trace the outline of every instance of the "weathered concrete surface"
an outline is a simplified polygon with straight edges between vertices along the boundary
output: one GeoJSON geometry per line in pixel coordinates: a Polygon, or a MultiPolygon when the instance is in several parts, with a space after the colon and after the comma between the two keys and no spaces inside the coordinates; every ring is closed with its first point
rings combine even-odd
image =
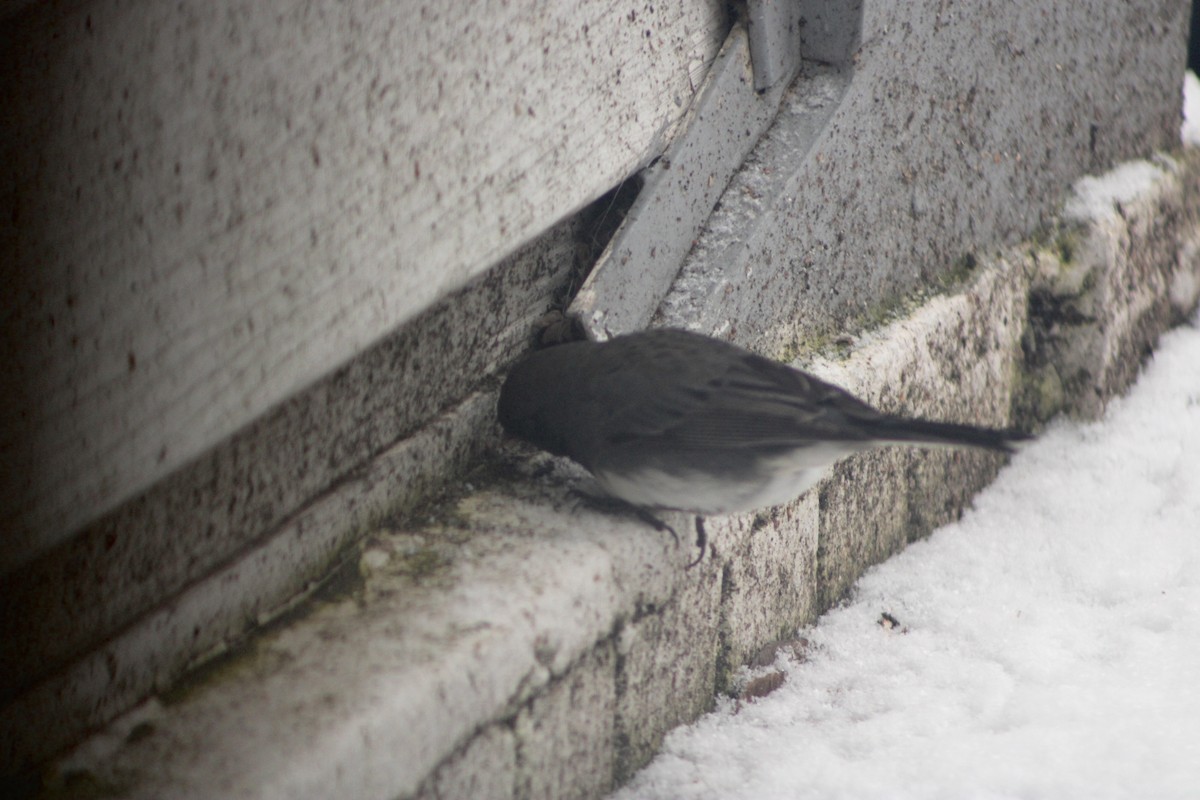
{"type": "Polygon", "coordinates": [[[1061,410],[1092,417],[1101,410],[1107,398],[1128,385],[1161,329],[1162,323],[1192,306],[1200,289],[1194,271],[1171,265],[1193,263],[1200,245],[1189,205],[1188,165],[1163,158],[1129,163],[1104,176],[1082,180],[1076,197],[1067,205],[1065,222],[1049,234],[1047,241],[1027,254],[1025,267],[1034,276],[1030,304],[1032,321],[1025,348],[1034,370],[1027,397],[1040,417],[1061,410]]]}
{"type": "MultiPolygon", "coordinates": [[[[922,416],[1000,426],[1008,424],[1024,356],[1020,345],[1025,328],[1029,277],[1022,267],[1002,262],[986,266],[973,278],[968,292],[932,298],[898,324],[867,336],[867,342],[834,363],[820,358],[808,366],[819,375],[846,388],[880,408],[897,413],[920,407],[922,416]]],[[[842,596],[866,567],[901,549],[915,533],[920,534],[958,514],[976,490],[990,479],[1003,460],[995,456],[971,451],[925,451],[893,447],[841,462],[821,492],[819,604],[824,609],[842,596]],[[871,497],[861,497],[865,486],[871,497]]]]}
{"type": "MultiPolygon", "coordinates": [[[[638,521],[591,510],[570,492],[581,471],[543,454],[525,456],[511,448],[421,518],[372,532],[347,580],[188,685],[120,721],[56,765],[63,780],[129,797],[422,797],[595,797],[647,761],[665,730],[703,710],[755,650],[817,616],[864,569],[957,512],[969,492],[986,482],[999,463],[953,452],[888,450],[843,461],[828,480],[790,505],[766,513],[710,521],[713,555],[688,572],[692,550],[638,521]]],[[[1196,305],[1200,284],[1200,154],[1160,160],[1135,193],[1068,227],[1075,239],[1108,244],[1077,249],[1063,262],[1061,240],[1051,235],[987,257],[952,290],[897,311],[895,319],[804,363],[887,407],[922,415],[1006,422],[1014,412],[1026,422],[1058,408],[1095,409],[1077,398],[1105,398],[1124,387],[1156,335],[1196,305]],[[1091,380],[1065,384],[1058,405],[1029,405],[1049,369],[1070,369],[1058,356],[1082,351],[1135,357],[1126,368],[1093,369],[1091,380]],[[1083,325],[1075,313],[1048,312],[1035,298],[1051,290],[1098,315],[1083,325]]],[[[684,533],[689,518],[675,514],[668,520],[684,533]]]]}
{"type": "Polygon", "coordinates": [[[589,235],[589,226],[577,220],[558,226],[478,283],[448,297],[411,325],[197,461],[39,559],[4,577],[0,610],[0,641],[23,643],[0,649],[0,763],[21,762],[37,751],[53,751],[169,683],[189,665],[275,613],[325,574],[341,549],[382,517],[426,500],[431,490],[477,459],[493,437],[495,374],[510,355],[527,346],[534,322],[571,280],[580,239],[589,235]]]}
{"type": "Polygon", "coordinates": [[[277,4],[248,0],[44,0],[0,20],[0,160],[6,172],[0,191],[0,351],[6,367],[0,402],[0,575],[23,564],[194,459],[346,363],[637,171],[665,147],[729,29],[725,3],[714,0],[649,4],[632,0],[586,0],[564,4],[348,0],[277,4]]]}

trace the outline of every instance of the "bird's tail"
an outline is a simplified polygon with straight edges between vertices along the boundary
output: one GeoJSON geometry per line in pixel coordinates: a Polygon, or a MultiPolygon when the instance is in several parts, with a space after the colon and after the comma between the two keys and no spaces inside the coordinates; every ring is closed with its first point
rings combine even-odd
{"type": "Polygon", "coordinates": [[[872,437],[880,441],[930,446],[971,447],[1007,453],[1015,452],[1020,443],[1033,439],[1031,434],[1015,430],[986,428],[962,424],[884,416],[873,426],[872,437]]]}

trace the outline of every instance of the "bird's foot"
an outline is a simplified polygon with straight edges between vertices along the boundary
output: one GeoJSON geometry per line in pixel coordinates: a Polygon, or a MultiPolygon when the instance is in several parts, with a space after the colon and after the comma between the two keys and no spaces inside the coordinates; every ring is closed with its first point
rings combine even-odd
{"type": "Polygon", "coordinates": [[[699,549],[699,554],[695,559],[687,565],[685,569],[690,569],[698,564],[703,560],[707,547],[707,534],[703,517],[697,515],[694,519],[696,534],[696,544],[699,549]]]}
{"type": "MultiPolygon", "coordinates": [[[[576,489],[572,492],[585,504],[597,510],[608,513],[620,513],[631,514],[657,531],[670,533],[676,546],[680,544],[679,535],[673,527],[660,519],[647,509],[607,495],[600,496],[576,489]]],[[[695,520],[697,536],[697,544],[701,551],[699,557],[687,565],[689,569],[703,559],[706,547],[707,537],[702,518],[697,516],[695,520]]]]}

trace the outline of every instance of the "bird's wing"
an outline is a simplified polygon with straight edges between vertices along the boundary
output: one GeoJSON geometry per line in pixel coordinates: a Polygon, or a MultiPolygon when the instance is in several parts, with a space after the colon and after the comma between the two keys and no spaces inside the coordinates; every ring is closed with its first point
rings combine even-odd
{"type": "Polygon", "coordinates": [[[746,352],[736,359],[726,359],[713,366],[702,359],[674,366],[679,373],[673,381],[650,380],[651,372],[642,386],[638,380],[627,381],[624,391],[609,411],[607,430],[610,443],[653,446],[658,442],[709,450],[773,447],[788,448],[818,440],[854,440],[868,438],[854,422],[879,417],[878,412],[840,389],[787,366],[746,352]]]}

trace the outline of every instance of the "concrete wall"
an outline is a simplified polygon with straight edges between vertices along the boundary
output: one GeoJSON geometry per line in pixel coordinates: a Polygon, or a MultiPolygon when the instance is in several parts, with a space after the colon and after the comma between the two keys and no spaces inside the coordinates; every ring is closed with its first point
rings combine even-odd
{"type": "Polygon", "coordinates": [[[0,101],[6,110],[0,156],[9,174],[0,197],[6,376],[0,443],[7,464],[0,486],[0,571],[7,572],[77,532],[80,527],[176,470],[355,355],[623,179],[663,148],[726,34],[724,7],[710,0],[665,4],[422,4],[416,3],[106,2],[39,3],[1,22],[0,101]]]}
{"type": "MultiPolygon", "coordinates": [[[[901,470],[942,487],[933,499],[860,460],[841,466],[835,484],[762,520],[731,520],[715,528],[722,560],[679,578],[679,554],[634,526],[581,527],[550,490],[500,488],[429,530],[418,524],[446,512],[421,503],[493,444],[494,383],[544,310],[566,300],[625,201],[608,199],[559,222],[665,146],[728,22],[714,9],[583,4],[569,20],[496,8],[433,20],[398,4],[274,6],[37,3],[3,21],[4,158],[14,177],[0,196],[4,276],[4,429],[2,642],[0,715],[6,772],[46,754],[173,682],[194,661],[223,650],[346,557],[355,574],[380,558],[404,580],[363,590],[401,598],[403,607],[379,606],[379,623],[423,632],[394,646],[425,656],[360,696],[317,681],[303,686],[379,716],[334,715],[348,729],[304,738],[307,720],[285,722],[303,742],[280,741],[280,762],[342,763],[391,792],[448,792],[465,773],[445,765],[511,757],[521,764],[520,797],[573,785],[572,756],[526,736],[558,719],[571,726],[572,697],[606,697],[621,711],[593,733],[615,746],[578,793],[599,791],[645,759],[666,727],[701,710],[733,664],[825,607],[863,568],[955,510],[996,465],[959,459],[914,462],[901,470]],[[526,614],[538,608],[524,634],[457,677],[495,689],[476,711],[435,732],[417,686],[454,698],[461,686],[416,680],[473,640],[473,624],[510,630],[487,612],[526,614]],[[348,730],[397,733],[416,750],[370,750],[378,768],[316,757],[348,730]],[[443,588],[441,564],[453,564],[464,611],[421,623],[423,589],[443,588]],[[861,480],[876,481],[889,518],[866,517],[852,503],[861,480]],[[648,712],[627,687],[678,687],[680,697],[648,712]],[[572,557],[610,559],[597,588],[593,571],[553,572],[572,557]],[[381,557],[344,549],[367,531],[380,538],[381,557]],[[688,630],[688,660],[661,659],[679,630],[688,630]],[[505,586],[559,587],[505,601],[505,586]],[[511,100],[531,91],[541,99],[520,113],[511,100]],[[516,560],[516,574],[476,572],[516,560]],[[569,676],[578,662],[601,682],[569,676]]],[[[841,331],[876,324],[916,290],[961,279],[966,268],[1050,224],[1068,186],[1082,174],[1176,146],[1186,6],[1148,0],[1091,7],[865,3],[860,50],[839,68],[808,63],[784,97],[779,118],[727,190],[659,312],[660,321],[697,327],[781,356],[811,351],[841,331]],[[805,127],[806,111],[821,105],[825,124],[805,127]]],[[[997,421],[1027,401],[1027,385],[992,382],[1025,357],[1027,275],[1002,269],[955,310],[944,340],[895,363],[978,366],[964,386],[902,365],[891,384],[862,382],[863,360],[837,379],[889,407],[997,421]]],[[[1118,386],[1172,311],[1158,293],[1136,313],[1109,371],[1118,386]]],[[[1170,207],[1180,228],[1157,229],[1158,255],[1183,267],[1192,173],[1182,171],[1170,207]]],[[[196,768],[247,786],[290,788],[233,754],[196,768]]],[[[1058,369],[1039,371],[1036,408],[1051,411],[1076,404],[1058,369]]],[[[210,712],[177,696],[183,716],[164,724],[198,746],[223,729],[186,722],[210,712]]],[[[333,650],[368,664],[372,639],[344,631],[333,650]]],[[[292,653],[251,666],[271,686],[323,672],[273,673],[292,653]]],[[[249,696],[216,693],[212,702],[250,709],[249,696]]]]}

